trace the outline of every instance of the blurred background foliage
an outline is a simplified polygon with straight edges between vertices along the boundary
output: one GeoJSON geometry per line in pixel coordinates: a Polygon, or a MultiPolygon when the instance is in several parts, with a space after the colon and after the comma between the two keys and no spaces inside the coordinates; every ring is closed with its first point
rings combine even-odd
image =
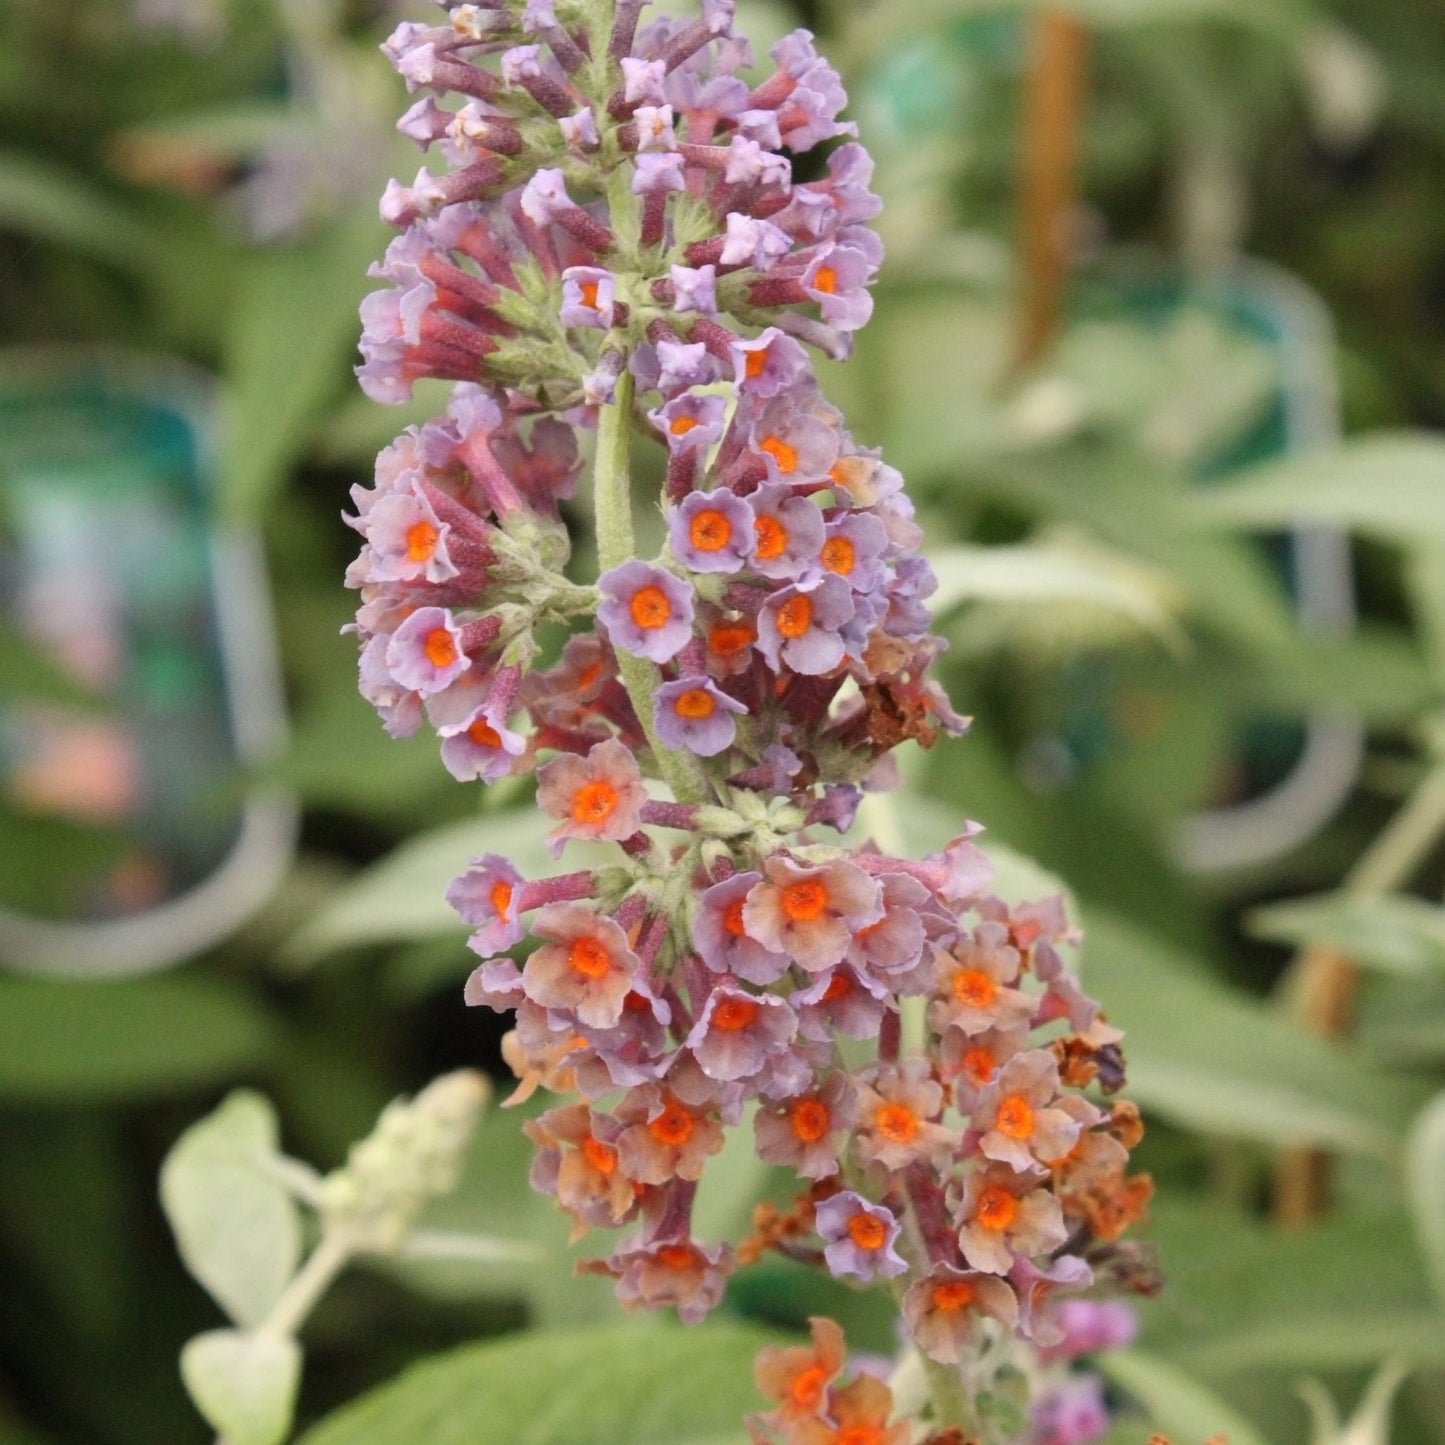
{"type": "MultiPolygon", "coordinates": [[[[1346,1415],[1385,1361],[1404,1373],[1390,1428],[1350,1438],[1445,1443],[1445,867],[1445,443],[1429,432],[1445,419],[1445,7],[1440,0],[992,0],[739,2],[743,29],[763,42],[809,24],[843,68],[877,172],[889,258],[853,362],[824,377],[855,431],[903,469],[928,529],[950,649],[941,672],[973,735],[905,761],[910,786],[867,819],[915,852],[978,817],[1025,896],[1067,880],[1086,930],[1085,981],[1129,1034],[1132,1087],[1151,1125],[1138,1159],[1160,1185],[1148,1229],[1169,1283],[1144,1309],[1141,1345],[1109,1366],[1123,1410],[1113,1439],[1142,1442],[1148,1419],[1192,1442],[1229,1423],[1235,1444],[1336,1439],[1295,1388],[1314,1379],[1346,1415]]],[[[179,1445],[205,1439],[176,1377],[179,1344],[217,1317],[180,1265],[155,1196],[159,1161],[179,1133],[239,1083],[272,1097],[290,1151],[330,1168],[391,1097],[462,1064],[500,1070],[496,1032],[460,1006],[468,959],[441,892],[468,855],[492,846],[529,870],[544,866],[520,789],[457,787],[424,739],[390,743],[355,692],[341,506],[394,432],[440,408],[434,391],[399,415],[360,399],[349,376],[366,267],[385,245],[373,198],[417,158],[391,131],[402,89],[374,47],[403,11],[359,0],[12,0],[0,12],[0,343],[75,343],[181,358],[220,378],[226,407],[208,526],[262,534],[291,717],[289,743],[258,775],[219,774],[205,784],[222,802],[263,784],[300,800],[300,847],[280,887],[250,922],[175,970],[110,980],[103,952],[71,960],[66,981],[0,972],[0,1445],[179,1445]]],[[[316,1433],[317,1444],[418,1437],[417,1401],[441,1398],[493,1429],[568,1357],[597,1390],[637,1351],[602,1281],[571,1279],[560,1217],[525,1188],[527,1146],[514,1115],[493,1115],[438,1222],[537,1243],[544,1264],[358,1271],[341,1282],[308,1327],[303,1424],[445,1346],[507,1334],[506,1354],[469,1356],[316,1433]]],[[[708,1367],[724,1424],[749,1403],[756,1328],[836,1310],[860,1345],[889,1348],[888,1322],[859,1297],[767,1264],[739,1279],[708,1367]]],[[[0,813],[7,908],[39,907],[87,857],[85,832],[68,833],[12,792],[0,813]]],[[[9,619],[0,628],[0,707],[67,689],[9,619]]],[[[742,1150],[704,1205],[711,1232],[737,1234],[768,1177],[742,1150]]],[[[684,1438],[665,1401],[647,1439],[684,1438]]]]}

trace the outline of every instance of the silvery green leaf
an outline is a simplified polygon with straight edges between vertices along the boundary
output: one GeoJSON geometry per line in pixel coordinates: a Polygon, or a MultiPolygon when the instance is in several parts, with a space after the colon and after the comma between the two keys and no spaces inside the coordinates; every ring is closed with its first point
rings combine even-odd
{"type": "Polygon", "coordinates": [[[1406,1151],[1406,1190],[1414,1216],[1417,1233],[1424,1252],[1429,1273],[1439,1299],[1445,1306],[1445,1092],[1436,1096],[1419,1115],[1408,1137],[1406,1151]]]}
{"type": "Polygon", "coordinates": [[[302,1362],[302,1349],[294,1339],[256,1335],[233,1330],[217,1330],[194,1337],[181,1352],[181,1376],[194,1405],[227,1445],[279,1445],[290,1433],[302,1362]]]}
{"type": "Polygon", "coordinates": [[[267,1171],[267,1161],[277,1153],[277,1127],[274,1111],[266,1100],[250,1091],[235,1091],[210,1115],[189,1128],[172,1148],[161,1169],[160,1195],[185,1265],[237,1324],[253,1328],[263,1321],[295,1272],[301,1251],[301,1227],[297,1207],[286,1189],[267,1171]]]}

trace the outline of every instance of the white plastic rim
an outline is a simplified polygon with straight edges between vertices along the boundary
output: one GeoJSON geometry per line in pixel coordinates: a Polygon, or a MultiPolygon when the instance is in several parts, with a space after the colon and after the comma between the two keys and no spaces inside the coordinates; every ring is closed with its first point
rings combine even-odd
{"type": "MultiPolygon", "coordinates": [[[[270,897],[289,869],[296,845],[300,810],[287,790],[269,785],[253,788],[242,804],[236,840],[221,865],[192,889],[147,912],[129,918],[95,923],[67,923],[37,919],[0,906],[0,962],[19,972],[84,980],[140,974],[164,968],[200,953],[238,928],[270,897]]],[[[286,740],[286,717],[262,547],[254,530],[228,523],[210,534],[210,575],[233,755],[244,768],[257,769],[274,760],[286,740]]],[[[122,351],[56,347],[10,351],[0,356],[0,375],[21,370],[28,378],[47,371],[97,374],[114,390],[144,399],[155,397],[190,420],[205,475],[213,474],[219,391],[210,377],[181,363],[122,351]]]]}
{"type": "MultiPolygon", "coordinates": [[[[1242,804],[1197,812],[1181,821],[1172,840],[1173,853],[1183,866],[1195,872],[1223,872],[1263,864],[1299,847],[1328,823],[1344,804],[1358,777],[1366,737],[1359,719],[1346,715],[1317,713],[1306,720],[1302,754],[1289,774],[1271,790],[1242,804]]],[[[1280,344],[1286,434],[1292,455],[1334,446],[1340,437],[1338,381],[1334,365],[1335,335],[1330,313],[1312,289],[1283,270],[1257,259],[1241,259],[1225,274],[1233,292],[1257,299],[1260,309],[1283,322],[1280,344]]],[[[1348,537],[1338,530],[1299,526],[1288,534],[1297,588],[1296,612],[1303,631],[1333,637],[1352,630],[1356,619],[1348,537]]]]}

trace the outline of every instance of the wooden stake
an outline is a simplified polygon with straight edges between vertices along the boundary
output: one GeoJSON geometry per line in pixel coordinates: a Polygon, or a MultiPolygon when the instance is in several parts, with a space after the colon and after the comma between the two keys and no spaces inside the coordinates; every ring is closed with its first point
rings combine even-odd
{"type": "Polygon", "coordinates": [[[1039,14],[1031,29],[1031,56],[1024,102],[1024,129],[1020,184],[1023,295],[1015,367],[1022,372],[1043,356],[1056,331],[1063,302],[1068,260],[1068,221],[1076,196],[1078,142],[1085,96],[1087,33],[1079,20],[1060,10],[1048,9],[1039,14]]]}

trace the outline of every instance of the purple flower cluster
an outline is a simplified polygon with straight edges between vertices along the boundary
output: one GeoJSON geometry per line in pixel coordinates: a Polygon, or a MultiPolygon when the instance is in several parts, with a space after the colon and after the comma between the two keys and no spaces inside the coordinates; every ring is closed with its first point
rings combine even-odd
{"type": "MultiPolygon", "coordinates": [[[[1082,1087],[1121,1083],[1118,1040],[1065,965],[1059,945],[1072,936],[1057,900],[1013,908],[989,892],[990,869],[967,831],[922,862],[843,843],[865,790],[890,786],[892,748],[966,727],[925,671],[941,649],[924,604],[934,584],[899,474],[855,440],[819,390],[804,342],[841,357],[871,308],[867,289],[880,260],[866,152],[850,141],[830,151],[820,180],[792,182],[792,157],[848,133],[839,79],[800,31],[773,47],[774,72],[754,85],[728,0],[703,0],[698,18],[638,24],[643,0],[616,0],[606,34],[587,31],[596,4],[499,0],[450,6],[447,25],[402,25],[384,48],[419,99],[400,126],[449,168],[387,189],[382,213],[401,229],[376,274],[389,284],[365,301],[362,384],[378,400],[401,400],[420,375],[457,382],[446,416],[403,435],[379,460],[375,488],[355,492],[362,690],[396,735],[430,722],[452,774],[464,780],[533,769],[555,856],[577,840],[609,845],[605,863],[531,882],[498,855],[476,859],[449,892],[483,961],[467,983],[467,1001],[517,1014],[506,1055],[524,1084],[572,1096],[526,1124],[538,1147],[532,1179],[586,1230],[629,1230],[594,1270],[614,1278],[621,1301],[698,1319],[717,1303],[739,1251],[693,1238],[697,1182],[729,1131],[750,1121],[758,1156],[802,1181],[796,1225],[760,1242],[854,1279],[906,1277],[905,1316],[920,1349],[953,1362],[983,1315],[1043,1345],[1059,1337],[1050,1298],[1091,1279],[1075,1240],[1112,1240],[1148,1194],[1123,1176],[1137,1116],[1085,1100],[1082,1087]],[[561,511],[580,470],[580,433],[605,428],[663,448],[664,552],[609,561],[594,586],[572,581],[561,511]],[[541,655],[537,625],[583,620],[556,658],[541,655]],[[876,1044],[859,1068],[854,1040],[876,1044]]],[[[599,540],[607,530],[598,438],[599,540]]]]}

